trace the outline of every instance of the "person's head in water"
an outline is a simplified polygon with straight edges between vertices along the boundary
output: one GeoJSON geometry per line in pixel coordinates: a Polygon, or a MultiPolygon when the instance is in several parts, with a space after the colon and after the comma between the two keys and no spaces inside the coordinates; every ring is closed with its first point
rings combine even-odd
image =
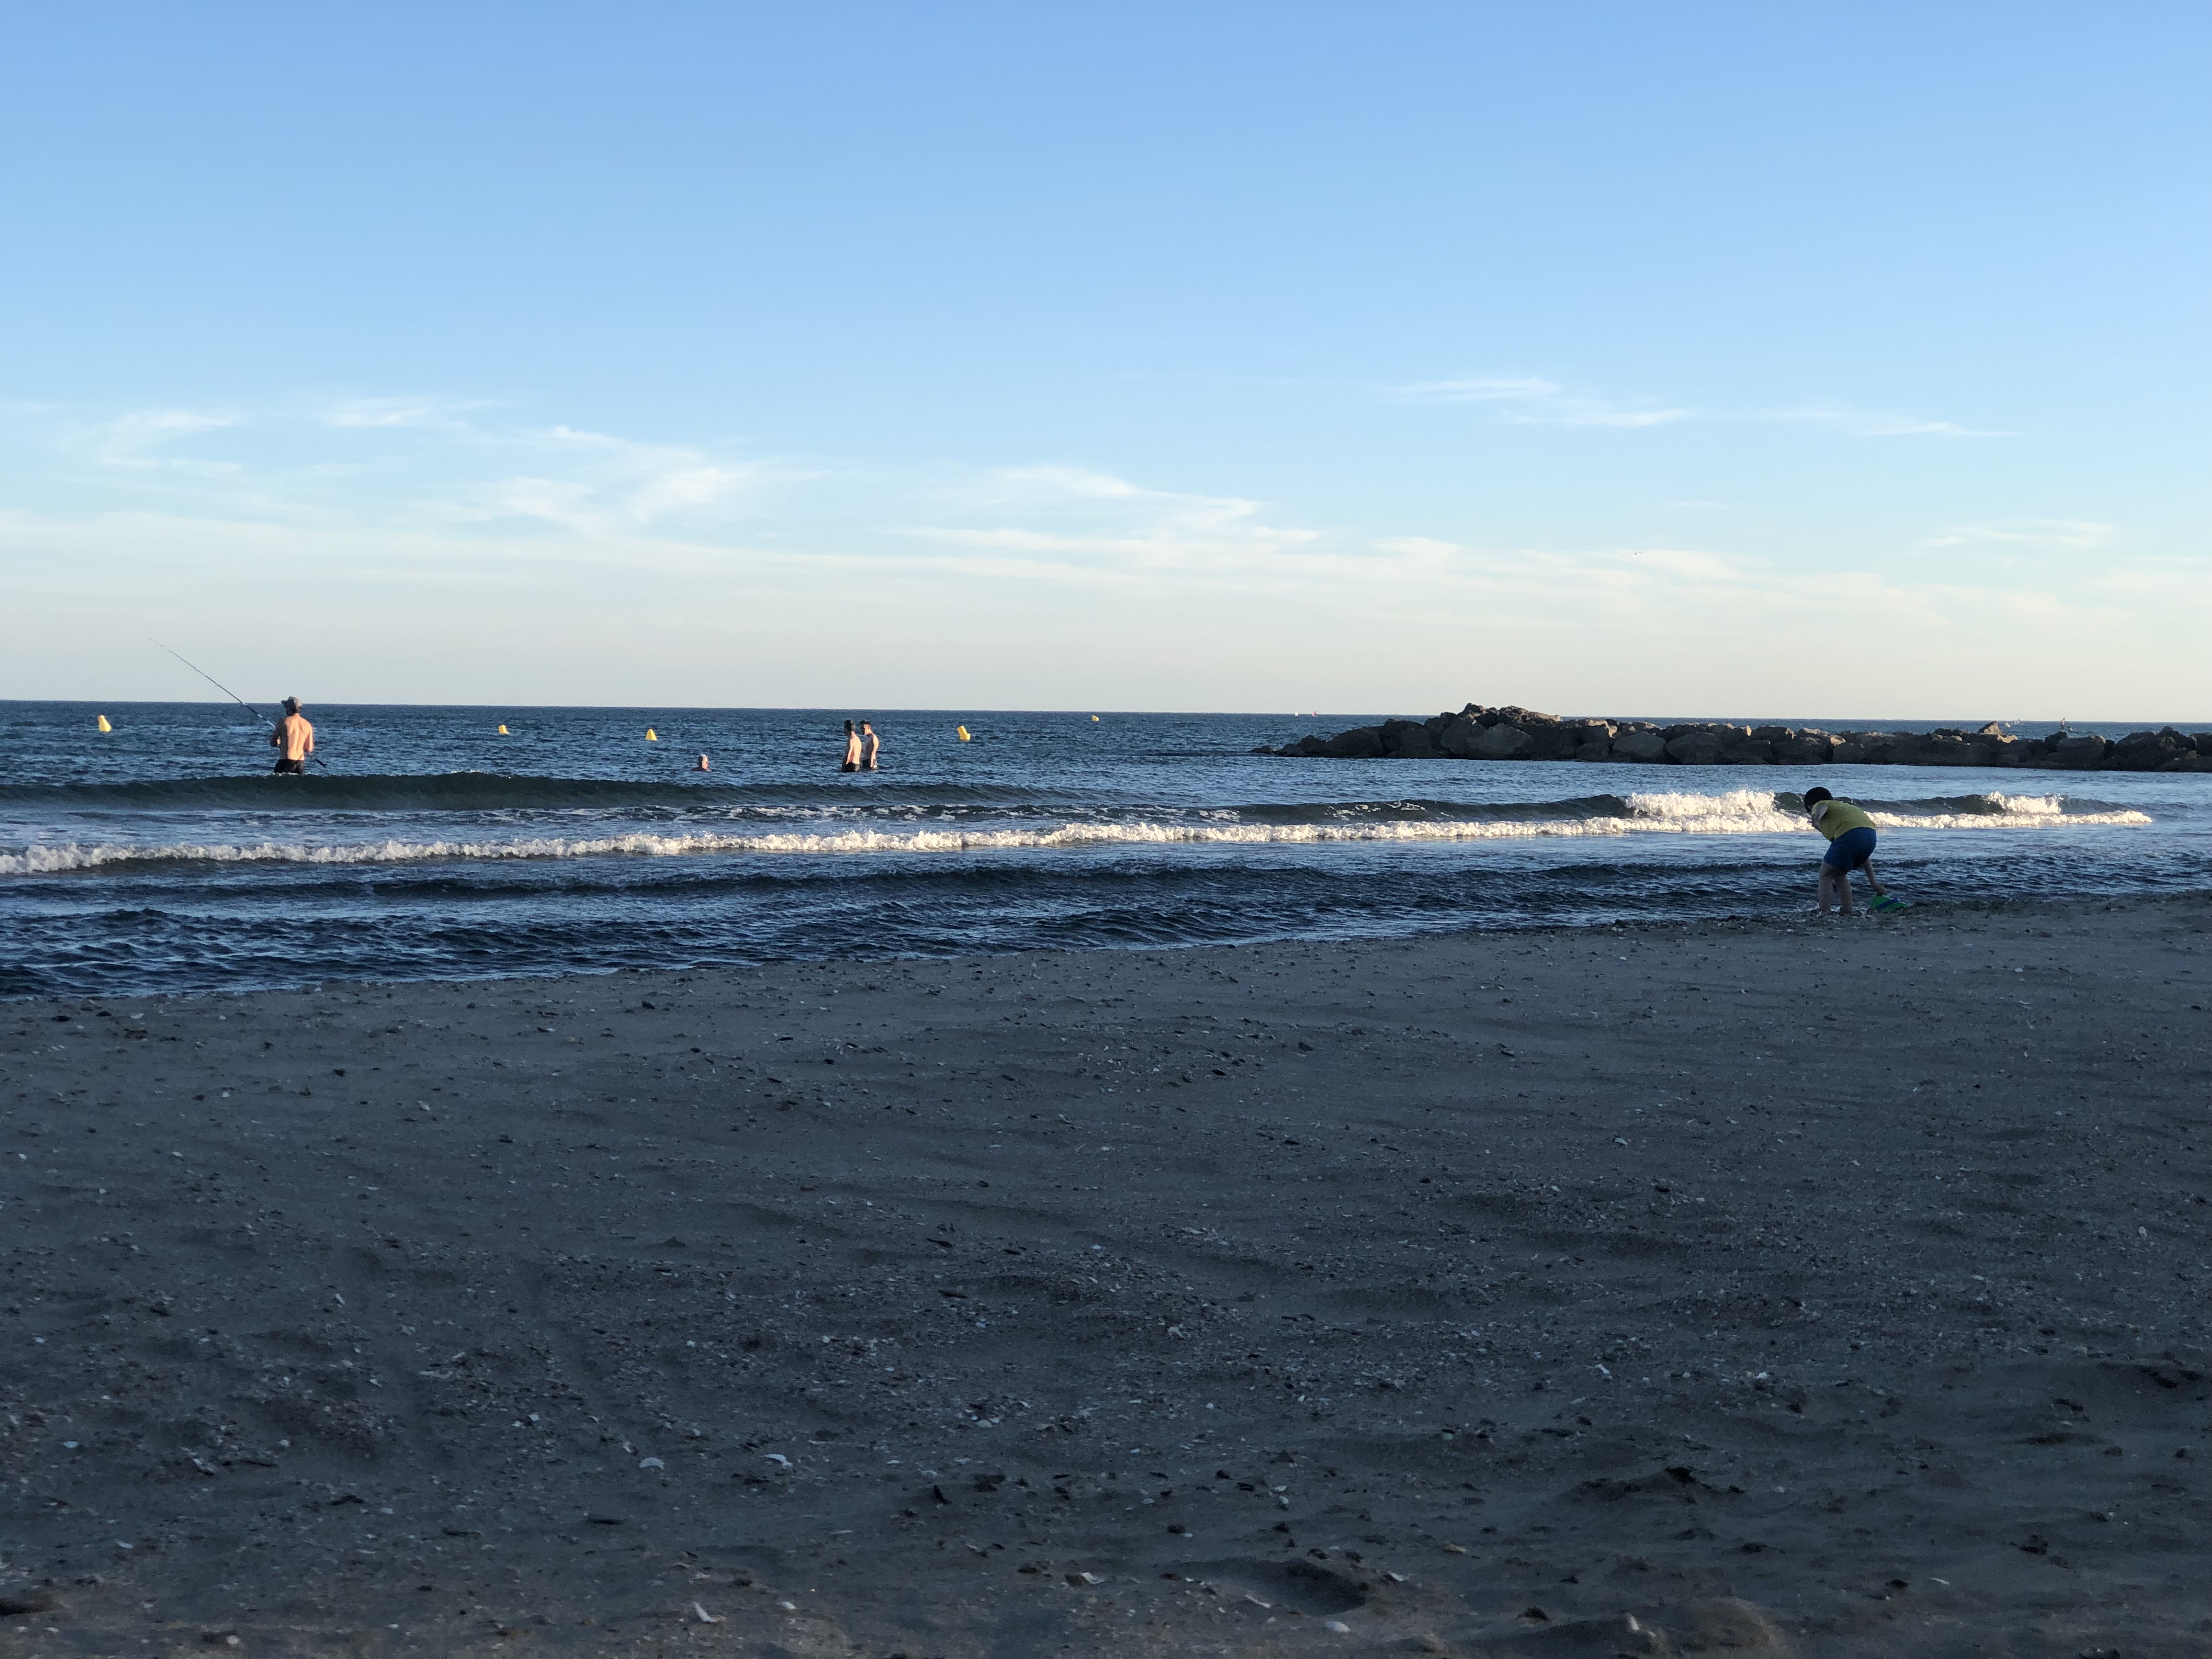
{"type": "Polygon", "coordinates": [[[297,715],[301,710],[301,704],[297,696],[287,696],[283,701],[283,712],[288,715],[297,715]]]}

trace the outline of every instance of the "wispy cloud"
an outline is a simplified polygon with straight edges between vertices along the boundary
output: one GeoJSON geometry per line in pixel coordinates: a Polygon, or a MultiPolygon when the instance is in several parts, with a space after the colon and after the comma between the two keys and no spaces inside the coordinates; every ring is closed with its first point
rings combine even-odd
{"type": "Polygon", "coordinates": [[[1400,395],[1412,401],[1452,403],[1485,403],[1527,400],[1558,395],[1561,389],[1556,383],[1537,378],[1525,377],[1480,377],[1414,383],[1394,388],[1400,395]]]}
{"type": "Polygon", "coordinates": [[[1394,389],[1398,396],[1413,402],[1494,404],[1499,406],[1500,418],[1513,423],[1593,427],[1640,428],[1662,425],[1691,418],[1692,410],[1644,401],[1607,398],[1565,388],[1555,382],[1534,376],[1490,376],[1415,383],[1394,389]]]}
{"type": "Polygon", "coordinates": [[[587,535],[645,528],[665,518],[681,518],[728,503],[765,479],[775,470],[763,464],[718,457],[693,447],[649,444],[563,425],[541,431],[522,430],[497,434],[493,446],[505,453],[525,452],[539,462],[557,457],[565,463],[559,476],[545,477],[536,471],[495,479],[477,491],[448,502],[447,510],[454,518],[488,522],[508,516],[532,520],[587,535]]]}
{"type": "Polygon", "coordinates": [[[2111,524],[2086,520],[2024,520],[1997,524],[1956,526],[1922,544],[1930,549],[1986,544],[2005,544],[2087,551],[2112,544],[2116,529],[2111,524]]]}
{"type": "MultiPolygon", "coordinates": [[[[648,443],[563,424],[538,426],[485,419],[485,401],[394,397],[249,410],[144,409],[70,428],[52,421],[61,451],[90,463],[101,474],[144,475],[134,487],[166,512],[189,502],[211,515],[325,522],[381,522],[387,526],[472,526],[487,534],[518,524],[550,526],[583,537],[650,529],[664,524],[696,528],[703,516],[731,513],[764,483],[795,475],[799,470],[701,445],[648,443]]],[[[108,476],[99,485],[111,511],[136,505],[118,479],[108,476]]]]}
{"type": "Polygon", "coordinates": [[[2019,435],[2016,432],[1993,428],[1976,428],[1952,422],[1888,411],[1857,410],[1832,405],[1770,410],[1741,418],[1812,424],[1832,428],[1857,436],[1872,437],[1925,436],[1951,438],[2008,437],[2019,435]]]}
{"type": "Polygon", "coordinates": [[[1321,532],[1266,522],[1256,501],[1149,489],[1114,475],[1073,466],[1036,465],[990,471],[946,495],[948,507],[964,500],[964,507],[934,522],[908,525],[901,537],[982,560],[1012,560],[1028,574],[1082,574],[1089,577],[1168,572],[1226,579],[1231,572],[1248,574],[1275,556],[1318,542],[1321,532]]]}
{"type": "Polygon", "coordinates": [[[1423,536],[1400,536],[1376,539],[1372,544],[1378,550],[1421,564],[1434,567],[1444,566],[1465,550],[1455,543],[1423,536]]]}
{"type": "Polygon", "coordinates": [[[339,428],[402,428],[460,430],[471,429],[466,417],[470,412],[490,406],[481,401],[458,402],[434,398],[380,398],[352,400],[323,409],[314,417],[325,424],[339,428]]]}
{"type": "Polygon", "coordinates": [[[1124,479],[1090,469],[1065,465],[1033,465],[994,469],[983,474],[972,487],[988,499],[1007,501],[1040,497],[1066,496],[1085,499],[1133,498],[1152,494],[1124,479]]]}
{"type": "Polygon", "coordinates": [[[1391,395],[1408,402],[1492,405],[1505,423],[1594,428],[1646,428],[1686,422],[1785,422],[1821,426],[1863,437],[1992,437],[2018,435],[2006,431],[1971,428],[1957,422],[1910,414],[1822,404],[1769,410],[1698,409],[1652,398],[1603,394],[1535,375],[1489,375],[1409,383],[1388,388],[1391,395]]]}
{"type": "Polygon", "coordinates": [[[160,409],[135,411],[95,425],[88,434],[94,456],[103,465],[152,469],[163,466],[205,467],[207,461],[159,453],[166,447],[198,435],[238,426],[240,417],[228,412],[183,409],[160,409]]]}

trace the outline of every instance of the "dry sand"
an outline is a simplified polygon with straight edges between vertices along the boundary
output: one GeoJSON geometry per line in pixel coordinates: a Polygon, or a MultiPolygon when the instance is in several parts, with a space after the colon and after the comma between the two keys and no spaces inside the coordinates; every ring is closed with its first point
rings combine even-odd
{"type": "Polygon", "coordinates": [[[2119,904],[1908,915],[1893,922],[1745,924],[315,990],[259,997],[13,1005],[0,1010],[2,1643],[10,1653],[996,1655],[2212,1653],[2207,1488],[2208,899],[2119,904]]]}

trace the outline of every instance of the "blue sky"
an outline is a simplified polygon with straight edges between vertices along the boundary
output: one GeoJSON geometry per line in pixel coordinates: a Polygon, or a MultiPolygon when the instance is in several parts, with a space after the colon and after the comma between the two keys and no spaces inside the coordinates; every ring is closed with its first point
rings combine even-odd
{"type": "Polygon", "coordinates": [[[2207,492],[2212,18],[2201,6],[1172,6],[52,8],[15,12],[1,77],[0,696],[192,696],[152,633],[258,693],[332,700],[1433,710],[1472,698],[1585,712],[2193,719],[2212,717],[2207,492]]]}

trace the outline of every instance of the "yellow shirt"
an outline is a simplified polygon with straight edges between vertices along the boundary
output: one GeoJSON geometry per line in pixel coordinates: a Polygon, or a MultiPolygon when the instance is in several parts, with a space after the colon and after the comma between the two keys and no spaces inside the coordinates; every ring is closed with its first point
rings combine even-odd
{"type": "Polygon", "coordinates": [[[1842,800],[1832,799],[1820,805],[1814,820],[1814,825],[1830,842],[1850,830],[1874,827],[1870,817],[1858,806],[1842,800]]]}
{"type": "Polygon", "coordinates": [[[305,717],[295,714],[287,715],[278,721],[271,738],[272,746],[280,748],[283,760],[299,763],[313,751],[313,727],[305,717]]]}

